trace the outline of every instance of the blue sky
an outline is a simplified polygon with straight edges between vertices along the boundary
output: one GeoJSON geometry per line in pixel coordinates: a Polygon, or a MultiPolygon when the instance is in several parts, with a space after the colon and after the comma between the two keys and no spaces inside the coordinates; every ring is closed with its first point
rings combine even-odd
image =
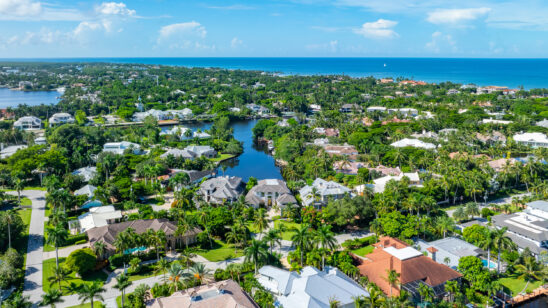
{"type": "Polygon", "coordinates": [[[542,0],[312,0],[199,1],[141,0],[119,2],[51,0],[0,0],[0,58],[23,57],[231,57],[235,56],[274,57],[490,57],[548,57],[548,1],[542,0]]]}

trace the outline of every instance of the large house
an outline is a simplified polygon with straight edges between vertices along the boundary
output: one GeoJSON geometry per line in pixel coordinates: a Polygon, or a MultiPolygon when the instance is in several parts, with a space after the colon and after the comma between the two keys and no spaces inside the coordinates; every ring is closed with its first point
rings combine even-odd
{"type": "Polygon", "coordinates": [[[42,124],[42,122],[39,118],[32,116],[25,116],[18,119],[18,120],[14,122],[13,127],[17,129],[26,130],[40,129],[42,124]]]}
{"type": "Polygon", "coordinates": [[[49,124],[50,126],[54,125],[70,123],[74,123],[75,121],[74,117],[71,115],[67,113],[54,113],[49,119],[49,124]]]}
{"type": "Polygon", "coordinates": [[[514,141],[518,143],[523,145],[528,146],[535,148],[542,147],[548,147],[548,138],[545,134],[537,132],[532,132],[534,133],[527,133],[515,134],[513,137],[514,141]]]}
{"type": "Polygon", "coordinates": [[[360,186],[370,186],[373,190],[374,193],[380,193],[384,192],[386,185],[392,180],[397,181],[401,181],[404,177],[408,178],[410,186],[420,187],[422,184],[422,182],[417,171],[413,173],[401,173],[397,175],[389,175],[373,180],[373,184],[366,184],[356,187],[356,190],[365,189],[360,186]]]}
{"type": "Polygon", "coordinates": [[[299,192],[304,206],[315,205],[313,206],[319,207],[327,204],[330,198],[334,200],[341,199],[347,195],[351,195],[351,190],[348,188],[338,183],[332,181],[328,181],[318,178],[310,185],[304,186],[299,192]]]}
{"type": "Polygon", "coordinates": [[[391,294],[397,297],[402,289],[406,291],[414,298],[421,298],[418,291],[420,285],[423,284],[433,289],[435,297],[442,297],[445,293],[445,282],[453,280],[459,280],[462,275],[449,267],[439,263],[402,241],[389,237],[381,237],[378,243],[374,244],[374,251],[367,255],[367,259],[358,259],[361,263],[358,267],[361,274],[368,277],[369,281],[375,283],[386,295],[391,294]],[[394,285],[390,285],[387,280],[388,271],[395,270],[399,274],[398,283],[394,285]]]}
{"type": "Polygon", "coordinates": [[[444,264],[456,270],[457,268],[461,257],[472,256],[478,257],[483,254],[484,251],[474,245],[455,237],[448,237],[430,242],[426,242],[420,239],[415,244],[418,250],[428,255],[433,260],[441,264],[444,264]]]}
{"type": "Polygon", "coordinates": [[[192,146],[188,146],[184,149],[170,149],[159,157],[166,158],[171,155],[177,158],[181,157],[185,159],[194,159],[199,157],[204,156],[208,158],[214,158],[217,156],[217,152],[212,147],[208,146],[198,146],[194,145],[192,146]]]}
{"type": "Polygon", "coordinates": [[[124,154],[125,150],[131,149],[133,153],[133,154],[137,155],[142,153],[141,149],[139,144],[134,143],[125,141],[121,141],[123,142],[115,142],[105,143],[103,147],[103,152],[109,152],[120,155],[124,154]]]}
{"type": "Polygon", "coordinates": [[[295,198],[291,193],[284,181],[277,179],[267,179],[263,180],[259,180],[256,186],[250,189],[246,196],[246,202],[250,205],[256,208],[262,205],[269,207],[275,205],[281,208],[286,206],[288,204],[296,204],[297,202],[295,198]]]}
{"type": "Polygon", "coordinates": [[[217,204],[221,204],[225,202],[230,202],[237,201],[238,197],[243,194],[245,190],[245,186],[242,178],[233,176],[222,176],[220,177],[212,178],[207,180],[201,184],[198,193],[202,195],[205,201],[210,203],[217,204]]]}
{"type": "Polygon", "coordinates": [[[517,245],[519,250],[521,251],[527,248],[538,257],[543,252],[548,252],[548,202],[539,200],[528,203],[525,211],[512,214],[501,214],[490,217],[492,224],[497,228],[508,227],[506,235],[511,238],[513,242],[517,245]]]}
{"type": "Polygon", "coordinates": [[[421,141],[422,140],[415,139],[405,138],[391,144],[391,146],[396,147],[401,147],[399,148],[406,147],[411,147],[427,149],[435,149],[436,147],[434,144],[421,141]]]}
{"type": "Polygon", "coordinates": [[[225,280],[194,287],[176,292],[167,297],[160,297],[152,299],[146,302],[146,307],[153,308],[239,308],[259,308],[260,306],[254,302],[252,298],[241,289],[240,285],[232,280],[225,280]]]}
{"type": "Polygon", "coordinates": [[[340,112],[345,113],[349,113],[354,111],[358,112],[362,112],[363,111],[362,107],[356,104],[345,104],[340,108],[340,112]]]}
{"type": "Polygon", "coordinates": [[[133,121],[140,122],[144,121],[144,119],[150,116],[154,118],[159,121],[164,120],[169,120],[179,118],[186,118],[192,115],[192,110],[188,108],[185,108],[181,110],[168,110],[164,111],[152,109],[144,112],[137,112],[133,114],[133,121]]]}
{"type": "Polygon", "coordinates": [[[90,208],[88,213],[85,213],[79,216],[77,222],[72,224],[74,234],[85,232],[94,228],[106,226],[110,224],[116,223],[121,221],[122,215],[120,210],[115,210],[114,206],[110,205],[104,206],[94,207],[90,208]]]}
{"type": "Polygon", "coordinates": [[[176,235],[177,228],[177,224],[166,219],[150,219],[146,220],[137,220],[127,221],[119,223],[109,224],[105,226],[93,228],[86,231],[90,245],[92,248],[95,242],[103,242],[106,247],[105,255],[107,257],[116,253],[116,248],[114,245],[117,235],[121,232],[131,227],[137,234],[141,234],[150,229],[156,232],[161,230],[166,234],[167,238],[166,249],[172,249],[196,242],[196,237],[201,231],[199,228],[194,228],[188,231],[183,235],[176,235]]]}
{"type": "Polygon", "coordinates": [[[327,267],[323,272],[311,266],[304,267],[300,274],[271,266],[267,265],[259,269],[257,280],[266,290],[273,294],[279,305],[284,307],[307,308],[329,308],[333,298],[339,302],[337,307],[346,308],[354,308],[354,299],[361,296],[368,297],[369,293],[365,290],[360,285],[336,268],[327,267]]]}
{"type": "Polygon", "coordinates": [[[89,182],[97,173],[97,168],[93,166],[89,166],[91,167],[83,167],[76,170],[72,172],[72,174],[78,176],[82,176],[85,182],[89,182]]]}

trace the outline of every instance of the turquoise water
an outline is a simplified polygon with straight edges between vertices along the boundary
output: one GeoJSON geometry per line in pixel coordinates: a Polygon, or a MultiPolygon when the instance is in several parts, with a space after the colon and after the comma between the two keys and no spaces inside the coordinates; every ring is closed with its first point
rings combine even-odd
{"type": "MultiPolygon", "coordinates": [[[[512,87],[517,87],[522,85],[526,88],[548,88],[548,59],[484,59],[462,58],[61,58],[57,59],[19,59],[11,61],[81,62],[138,63],[168,65],[192,67],[217,67],[230,69],[257,70],[290,74],[312,75],[317,74],[343,74],[355,77],[400,77],[412,78],[429,82],[438,82],[449,81],[461,83],[474,83],[478,85],[498,85],[512,87]]],[[[1,61],[10,61],[5,59],[1,61]]]]}
{"type": "MultiPolygon", "coordinates": [[[[490,262],[489,267],[491,269],[493,269],[497,267],[496,263],[492,262],[490,262]]],[[[488,261],[484,259],[482,259],[483,266],[486,267],[488,266],[488,261]]]]}
{"type": "Polygon", "coordinates": [[[43,104],[48,105],[53,104],[57,104],[58,98],[61,94],[56,91],[43,91],[27,92],[11,90],[6,88],[0,88],[0,109],[11,107],[17,107],[18,105],[25,104],[29,106],[35,106],[43,104]]]}
{"type": "Polygon", "coordinates": [[[143,247],[139,247],[125,250],[124,253],[125,254],[132,254],[136,252],[143,251],[144,251],[148,248],[145,246],[141,246],[143,247]]]}

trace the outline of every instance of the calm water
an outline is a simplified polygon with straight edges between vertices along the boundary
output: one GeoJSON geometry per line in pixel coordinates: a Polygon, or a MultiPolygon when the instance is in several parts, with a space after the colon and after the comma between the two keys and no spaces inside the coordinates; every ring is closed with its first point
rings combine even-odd
{"type": "Polygon", "coordinates": [[[518,305],[516,305],[516,307],[525,308],[544,308],[548,307],[548,296],[541,296],[534,300],[518,305]]]}
{"type": "Polygon", "coordinates": [[[53,104],[57,104],[58,98],[61,94],[56,91],[47,91],[27,92],[11,90],[6,88],[0,88],[0,109],[11,107],[17,107],[18,105],[25,104],[31,106],[35,106],[43,104],[48,105],[53,104]]]}
{"type": "Polygon", "coordinates": [[[257,70],[290,74],[312,75],[317,74],[343,74],[355,77],[403,77],[412,78],[429,82],[438,82],[449,81],[461,83],[474,83],[478,85],[498,85],[512,87],[517,87],[522,85],[526,88],[548,88],[548,59],[516,59],[422,58],[66,58],[62,59],[28,59],[15,61],[79,62],[97,62],[153,64],[195,67],[217,67],[230,69],[257,70]]]}
{"type": "MultiPolygon", "coordinates": [[[[278,167],[276,167],[274,158],[268,154],[266,150],[256,146],[253,141],[252,129],[258,120],[250,120],[246,121],[240,121],[231,123],[231,127],[234,128],[234,137],[239,141],[243,142],[244,152],[238,157],[222,162],[221,166],[226,166],[225,175],[236,176],[243,178],[245,182],[252,176],[259,179],[264,179],[271,178],[282,179],[280,171],[278,167]]],[[[198,124],[185,124],[184,126],[188,127],[195,131],[198,129],[206,130],[210,128],[213,123],[200,123],[198,124]]],[[[223,174],[222,168],[219,168],[219,175],[223,174]]]]}

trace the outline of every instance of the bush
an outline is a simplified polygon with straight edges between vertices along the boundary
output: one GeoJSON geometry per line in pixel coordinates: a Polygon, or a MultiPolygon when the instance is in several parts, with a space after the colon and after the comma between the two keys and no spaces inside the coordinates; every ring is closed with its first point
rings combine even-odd
{"type": "Polygon", "coordinates": [[[151,291],[151,295],[152,294],[154,298],[162,297],[166,297],[170,295],[171,295],[170,288],[171,287],[167,284],[161,284],[157,283],[152,287],[151,291]]]}
{"type": "Polygon", "coordinates": [[[483,208],[481,211],[481,215],[483,218],[487,218],[492,216],[496,213],[490,209],[488,208],[483,208]]]}
{"type": "Polygon", "coordinates": [[[87,240],[83,239],[83,240],[78,241],[73,244],[77,245],[83,244],[87,243],[87,240]]]}
{"type": "Polygon", "coordinates": [[[86,233],[83,233],[81,234],[69,236],[65,242],[66,247],[67,246],[85,243],[88,241],[88,237],[86,233]]]}
{"type": "Polygon", "coordinates": [[[89,248],[82,248],[84,249],[79,249],[72,252],[67,258],[65,263],[68,268],[72,271],[78,273],[81,277],[88,272],[92,270],[95,266],[97,259],[93,251],[89,248]]]}

